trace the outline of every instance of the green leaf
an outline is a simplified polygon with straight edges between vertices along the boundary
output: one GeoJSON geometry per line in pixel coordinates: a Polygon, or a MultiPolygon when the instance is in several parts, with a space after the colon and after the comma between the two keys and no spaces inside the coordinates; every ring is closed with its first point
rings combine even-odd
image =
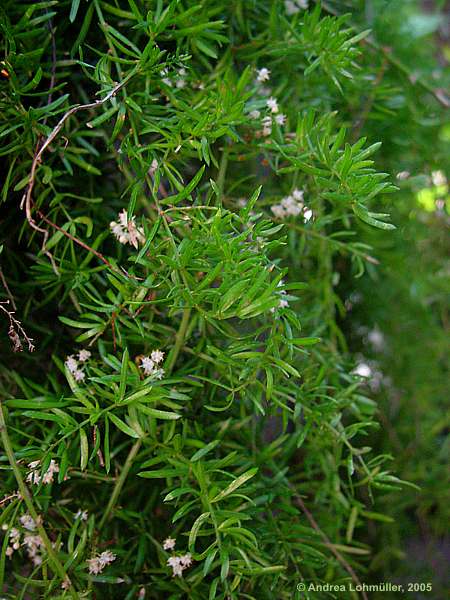
{"type": "Polygon", "coordinates": [[[171,412],[152,408],[142,404],[138,404],[137,409],[146,414],[155,417],[156,419],[167,420],[176,420],[182,417],[181,415],[171,412]]]}
{"type": "Polygon", "coordinates": [[[196,452],[194,454],[191,458],[191,462],[195,462],[199,460],[216,447],[220,442],[220,440],[214,440],[207,444],[196,452]]]}
{"type": "Polygon", "coordinates": [[[153,479],[164,478],[171,478],[180,476],[185,474],[187,470],[180,468],[168,468],[166,469],[162,469],[149,471],[145,471],[138,473],[138,476],[145,478],[153,479]]]}
{"type": "Polygon", "coordinates": [[[108,417],[114,424],[119,429],[124,433],[129,436],[135,438],[140,438],[139,434],[118,417],[112,413],[108,413],[108,417]]]}
{"type": "Polygon", "coordinates": [[[217,502],[221,500],[232,493],[241,486],[254,476],[258,472],[258,468],[252,468],[237,478],[216,496],[210,502],[217,502]]]}
{"type": "Polygon", "coordinates": [[[119,402],[121,402],[125,396],[127,380],[128,370],[128,361],[129,355],[128,350],[126,347],[123,352],[121,367],[120,377],[119,394],[119,402]]]}
{"type": "Polygon", "coordinates": [[[358,203],[354,203],[352,206],[355,213],[360,219],[368,224],[380,229],[387,230],[391,230],[396,229],[395,225],[381,221],[370,216],[370,215],[366,207],[358,203]]]}
{"type": "Polygon", "coordinates": [[[86,467],[88,462],[89,450],[88,439],[85,430],[81,428],[79,432],[80,440],[80,469],[83,471],[86,467]]]}
{"type": "Polygon", "coordinates": [[[72,23],[75,21],[78,11],[80,3],[80,0],[72,0],[72,2],[69,17],[70,22],[72,23]]]}
{"type": "Polygon", "coordinates": [[[205,170],[205,166],[204,164],[189,183],[184,189],[174,196],[171,196],[159,202],[162,204],[175,204],[187,198],[196,187],[200,181],[202,177],[205,170]]]}

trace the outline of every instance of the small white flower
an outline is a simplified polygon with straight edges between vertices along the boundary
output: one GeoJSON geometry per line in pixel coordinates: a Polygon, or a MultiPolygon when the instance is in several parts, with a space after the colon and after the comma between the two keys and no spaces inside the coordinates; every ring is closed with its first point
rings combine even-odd
{"type": "Polygon", "coordinates": [[[19,519],[22,526],[26,529],[30,531],[34,531],[36,528],[36,524],[33,518],[28,514],[24,514],[19,519]]]}
{"type": "Polygon", "coordinates": [[[285,211],[283,206],[279,204],[278,204],[271,206],[271,210],[275,216],[276,217],[281,219],[282,218],[285,216],[285,211]]]}
{"type": "Polygon", "coordinates": [[[303,201],[304,191],[299,189],[295,188],[292,193],[293,198],[297,201],[303,201]]]}
{"type": "Polygon", "coordinates": [[[23,543],[24,547],[25,546],[28,557],[30,558],[35,567],[41,564],[43,559],[39,551],[44,545],[42,538],[38,535],[28,534],[24,536],[23,543]]]}
{"type": "Polygon", "coordinates": [[[78,369],[73,373],[73,374],[75,381],[80,382],[84,380],[85,378],[85,374],[82,370],[78,369]]]}
{"type": "Polygon", "coordinates": [[[365,378],[369,378],[372,374],[372,370],[370,366],[366,363],[362,362],[357,365],[357,366],[353,371],[353,373],[360,376],[365,378]]]}
{"type": "Polygon", "coordinates": [[[181,566],[180,558],[175,556],[171,556],[173,557],[169,557],[167,561],[167,565],[171,567],[173,572],[173,577],[177,576],[181,577],[184,569],[182,565],[181,566]]]}
{"type": "Polygon", "coordinates": [[[163,549],[166,550],[172,550],[175,548],[176,540],[176,539],[168,537],[168,538],[165,539],[163,543],[163,549]]]}
{"type": "Polygon", "coordinates": [[[163,360],[164,356],[164,352],[163,352],[159,350],[155,350],[151,352],[151,359],[154,363],[158,364],[163,360]]]}
{"type": "Polygon", "coordinates": [[[278,113],[279,110],[278,105],[276,98],[272,97],[270,97],[266,102],[267,107],[271,110],[272,113],[278,113]]]}
{"type": "Polygon", "coordinates": [[[91,356],[91,352],[85,349],[81,349],[78,354],[78,358],[80,362],[86,362],[91,356]]]}
{"type": "Polygon", "coordinates": [[[105,551],[100,554],[99,559],[100,563],[104,566],[108,565],[116,560],[116,555],[114,554],[110,551],[105,551]]]}
{"type": "Polygon", "coordinates": [[[447,179],[445,175],[442,170],[438,170],[432,172],[431,176],[433,184],[433,185],[437,187],[446,185],[447,183],[447,179]]]}
{"type": "Polygon", "coordinates": [[[165,373],[164,369],[158,369],[153,372],[153,377],[158,380],[162,380],[165,374],[165,373]]]}
{"type": "Polygon", "coordinates": [[[257,69],[257,81],[261,83],[269,80],[270,78],[270,70],[264,67],[260,69],[257,69]]]}
{"type": "Polygon", "coordinates": [[[188,554],[179,557],[180,562],[183,567],[186,568],[192,565],[192,557],[190,553],[186,553],[188,554]]]}
{"type": "Polygon", "coordinates": [[[171,86],[173,85],[171,79],[167,77],[165,77],[160,81],[169,87],[173,87],[171,86]]]}
{"type": "Polygon", "coordinates": [[[186,85],[186,81],[183,79],[178,79],[175,84],[178,89],[181,89],[185,87],[186,85]]]}
{"type": "Polygon", "coordinates": [[[383,333],[376,327],[372,330],[368,332],[368,340],[370,344],[371,344],[375,351],[382,351],[385,346],[385,341],[383,333]]]}
{"type": "Polygon", "coordinates": [[[260,113],[261,114],[259,110],[252,110],[249,114],[250,118],[253,119],[258,119],[260,117],[260,113]]]}
{"type": "Polygon", "coordinates": [[[19,544],[19,548],[20,546],[20,538],[21,534],[19,530],[16,528],[11,528],[10,532],[9,533],[9,539],[11,544],[13,545],[13,549],[17,549],[15,548],[14,547],[15,545],[19,544]]]}
{"type": "Polygon", "coordinates": [[[397,172],[396,178],[399,180],[405,180],[409,178],[410,174],[408,171],[402,171],[398,173],[397,172]]]}
{"type": "Polygon", "coordinates": [[[74,517],[75,521],[76,519],[80,519],[80,521],[86,521],[88,518],[88,511],[79,509],[75,515],[74,517]]]}
{"type": "Polygon", "coordinates": [[[26,480],[31,483],[35,485],[39,485],[42,479],[43,484],[47,485],[53,482],[54,474],[59,472],[59,467],[57,463],[52,459],[51,460],[47,470],[41,478],[39,471],[40,461],[34,461],[28,464],[30,470],[27,476],[26,480]]]}
{"type": "Polygon", "coordinates": [[[72,373],[74,373],[78,368],[78,364],[77,360],[74,359],[72,355],[68,356],[65,362],[65,364],[68,370],[72,373]]]}
{"type": "Polygon", "coordinates": [[[14,552],[14,551],[13,547],[9,546],[6,549],[5,553],[8,558],[10,558],[14,552]]]}
{"type": "Polygon", "coordinates": [[[291,16],[297,13],[302,9],[304,10],[308,8],[308,0],[285,0],[285,8],[287,15],[291,16]]]}
{"type": "Polygon", "coordinates": [[[303,215],[306,222],[310,221],[313,217],[313,211],[310,209],[306,207],[305,207],[303,215]]]}
{"type": "Polygon", "coordinates": [[[152,178],[158,168],[158,162],[156,158],[155,157],[152,161],[152,162],[149,169],[149,174],[152,178]]]}
{"type": "Polygon", "coordinates": [[[99,555],[87,560],[89,573],[96,575],[103,571],[106,566],[116,560],[116,555],[109,551],[104,551],[99,555]]]}
{"type": "Polygon", "coordinates": [[[285,115],[281,113],[276,115],[275,120],[278,125],[282,126],[285,124],[286,120],[286,115],[285,115]]]}
{"type": "Polygon", "coordinates": [[[190,552],[185,555],[181,556],[173,556],[169,557],[167,561],[167,565],[171,567],[173,572],[173,577],[177,576],[181,577],[184,570],[189,567],[192,563],[192,558],[190,552]]]}
{"type": "Polygon", "coordinates": [[[286,215],[291,216],[297,216],[301,213],[302,209],[301,205],[298,205],[298,204],[294,202],[289,205],[285,207],[285,209],[286,215]]]}
{"type": "Polygon", "coordinates": [[[178,70],[178,74],[182,77],[184,77],[186,74],[186,69],[183,67],[178,70]]]}
{"type": "Polygon", "coordinates": [[[154,373],[155,369],[155,364],[154,362],[150,357],[146,356],[141,359],[141,364],[140,366],[143,371],[145,375],[150,375],[154,373]]]}
{"type": "Polygon", "coordinates": [[[120,214],[119,212],[119,222],[113,221],[110,224],[111,231],[121,244],[132,244],[137,250],[139,243],[143,244],[145,241],[144,229],[136,226],[134,215],[131,219],[128,219],[127,211],[124,208],[120,214]]]}

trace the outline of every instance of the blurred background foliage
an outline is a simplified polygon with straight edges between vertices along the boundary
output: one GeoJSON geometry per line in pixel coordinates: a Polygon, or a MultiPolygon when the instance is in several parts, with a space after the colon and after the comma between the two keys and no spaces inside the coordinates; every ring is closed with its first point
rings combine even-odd
{"type": "MultiPolygon", "coordinates": [[[[71,575],[78,583],[86,581],[81,560],[87,542],[102,545],[96,528],[110,493],[92,447],[88,476],[106,483],[93,488],[79,469],[79,433],[64,448],[60,441],[77,389],[64,383],[63,359],[79,343],[98,338],[92,397],[108,401],[125,367],[131,393],[142,384],[125,349],[148,351],[163,339],[175,375],[155,388],[158,408],[188,412],[176,436],[174,422],[149,426],[153,445],[141,450],[124,501],[103,537],[121,548],[121,565],[89,582],[90,595],[135,598],[145,584],[149,598],[292,598],[301,576],[312,581],[343,581],[349,575],[298,508],[292,488],[301,493],[322,528],[365,582],[433,582],[433,592],[412,592],[413,598],[444,598],[449,548],[448,424],[449,226],[450,123],[448,116],[450,80],[450,3],[427,0],[344,0],[323,2],[320,21],[313,2],[286,22],[284,1],[122,2],[116,1],[19,3],[6,0],[3,7],[2,85],[2,273],[18,304],[17,315],[39,346],[35,354],[12,354],[6,336],[8,321],[2,322],[2,389],[10,415],[10,431],[19,460],[68,456],[72,475],[65,492],[37,490],[36,499],[52,523],[53,533],[80,538],[80,558],[71,575]],[[208,569],[199,559],[195,574],[180,582],[169,577],[160,544],[175,513],[181,544],[202,510],[198,497],[181,505],[175,494],[164,506],[161,500],[180,485],[174,471],[145,489],[136,475],[142,468],[174,466],[183,474],[188,468],[183,452],[193,455],[206,448],[194,478],[204,497],[214,497],[227,480],[260,467],[243,490],[255,503],[236,498],[225,500],[223,522],[239,510],[243,519],[235,538],[223,536],[224,550],[210,552],[208,569]],[[128,77],[138,63],[142,70],[128,81],[121,98],[95,112],[75,115],[40,168],[34,199],[58,225],[145,280],[139,285],[119,273],[105,275],[105,265],[57,232],[51,232],[49,248],[58,260],[59,277],[40,248],[41,240],[17,211],[37,145],[74,101],[91,102],[96,92],[128,77]],[[387,173],[399,190],[388,189],[357,208],[334,181],[335,171],[323,160],[321,144],[333,143],[343,125],[357,161],[358,139],[366,137],[365,148],[382,141],[373,157],[377,173],[387,173]],[[265,105],[251,87],[254,74],[247,65],[271,68],[274,89],[298,143],[297,147],[276,129],[270,146],[256,139],[247,113],[265,105]],[[137,257],[113,242],[107,228],[122,207],[147,215],[142,222],[153,241],[154,255],[137,257]],[[186,212],[171,207],[173,241],[168,241],[153,204],[161,185],[184,207],[187,197],[225,211],[209,221],[207,211],[192,217],[192,232],[186,225],[186,212]],[[288,219],[281,234],[268,219],[272,205],[296,186],[305,188],[316,218],[310,224],[288,219]],[[183,361],[172,350],[182,310],[191,301],[183,277],[210,321],[192,317],[183,361]],[[270,266],[275,270],[254,289],[267,302],[252,309],[233,303],[242,292],[239,283],[270,266]],[[72,526],[73,499],[83,496],[93,516],[82,537],[72,526]],[[292,309],[263,319],[278,302],[266,296],[284,276],[292,309]],[[223,288],[195,289],[205,272],[213,271],[220,262],[228,266],[223,288]],[[29,402],[39,399],[59,407],[53,423],[34,420],[29,402]],[[161,81],[160,69],[178,70],[189,69],[187,86],[170,88],[161,81]],[[284,379],[287,362],[302,373],[302,387],[284,379]],[[414,486],[402,486],[379,471],[387,458],[391,473],[414,486]],[[308,336],[309,354],[297,353],[293,337],[308,336]],[[140,322],[135,313],[138,302],[149,303],[151,315],[140,322]],[[155,155],[163,165],[152,180],[147,172],[155,155]],[[117,318],[117,339],[111,335],[118,306],[132,311],[117,318]],[[241,205],[261,183],[263,190],[246,208],[241,205]],[[75,326],[88,309],[91,329],[75,326]],[[358,489],[352,488],[353,458],[358,465],[358,489]],[[371,476],[363,487],[359,459],[371,476]],[[267,338],[267,356],[260,358],[259,341],[267,338]],[[253,207],[265,217],[251,221],[253,207]],[[380,212],[376,218],[364,210],[365,205],[380,212]],[[193,383],[194,375],[203,381],[200,392],[193,383]],[[154,284],[160,297],[146,296],[154,284]],[[232,554],[248,550],[251,560],[232,554]],[[365,464],[365,446],[373,447],[365,464]],[[193,256],[197,261],[181,275],[193,256]],[[352,37],[368,29],[370,36],[352,37]]],[[[124,465],[130,440],[123,425],[142,426],[142,418],[123,413],[113,435],[112,465],[124,465]]],[[[5,574],[11,599],[20,587],[38,591],[37,576],[22,566],[5,574]]],[[[14,482],[4,462],[5,494],[14,491],[14,482]]],[[[350,196],[363,192],[349,176],[350,196]]],[[[371,598],[390,598],[389,592],[374,593],[371,598]]]]}
{"type": "MultiPolygon", "coordinates": [[[[448,182],[449,171],[450,125],[447,109],[443,114],[430,99],[418,92],[417,86],[405,87],[399,85],[403,78],[414,81],[418,78],[448,97],[450,48],[450,6],[448,2],[376,1],[353,3],[353,18],[363,26],[370,26],[379,45],[389,47],[405,68],[385,71],[373,99],[371,114],[365,122],[364,133],[371,138],[383,141],[382,159],[386,169],[395,169],[399,189],[390,208],[397,229],[390,237],[374,234],[370,243],[378,249],[381,267],[369,270],[355,289],[346,281],[348,311],[344,321],[344,329],[350,334],[350,346],[374,372],[377,380],[372,386],[379,408],[382,427],[375,437],[377,448],[393,455],[396,474],[421,486],[419,490],[385,496],[381,505],[393,521],[368,530],[369,536],[381,545],[370,567],[375,577],[408,581],[414,564],[414,579],[435,581],[437,586],[436,599],[445,594],[449,551],[448,529],[450,500],[448,483],[449,433],[449,375],[449,232],[450,188],[448,182]],[[383,91],[384,84],[390,90],[388,98],[383,91]]],[[[417,592],[416,597],[421,598],[429,595],[417,592]]]]}

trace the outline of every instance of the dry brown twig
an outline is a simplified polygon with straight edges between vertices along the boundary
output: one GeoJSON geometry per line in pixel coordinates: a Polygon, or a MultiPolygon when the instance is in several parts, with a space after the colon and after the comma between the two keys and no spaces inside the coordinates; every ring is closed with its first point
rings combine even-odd
{"type": "MultiPolygon", "coordinates": [[[[44,153],[60,132],[64,124],[71,116],[80,111],[96,108],[104,104],[114,97],[117,93],[128,81],[136,72],[134,69],[122,82],[116,84],[105,97],[91,103],[75,105],[64,114],[42,144],[37,146],[32,162],[29,178],[28,185],[21,201],[20,207],[23,211],[25,207],[27,221],[32,228],[43,235],[42,250],[49,258],[56,273],[58,273],[57,267],[51,254],[45,247],[49,235],[48,230],[42,228],[37,225],[32,216],[32,212],[34,205],[32,198],[32,194],[35,183],[37,168],[42,161],[42,157],[44,153]]],[[[39,211],[39,216],[50,225],[61,231],[65,235],[80,245],[92,252],[110,267],[112,266],[104,257],[82,242],[50,221],[39,211]]]]}
{"type": "Polygon", "coordinates": [[[7,315],[10,324],[8,334],[12,344],[14,352],[22,352],[23,348],[21,340],[21,336],[26,342],[28,346],[28,351],[33,352],[35,348],[33,343],[33,339],[28,336],[22,326],[19,320],[14,317],[15,311],[10,311],[4,306],[5,304],[9,305],[11,301],[7,300],[0,303],[0,309],[7,315]]]}

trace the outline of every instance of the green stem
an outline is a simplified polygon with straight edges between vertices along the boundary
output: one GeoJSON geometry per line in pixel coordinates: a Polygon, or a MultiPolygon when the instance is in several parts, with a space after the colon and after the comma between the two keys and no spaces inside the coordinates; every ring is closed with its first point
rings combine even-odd
{"type": "Polygon", "coordinates": [[[182,319],[178,330],[176,335],[175,344],[167,360],[165,367],[166,372],[169,374],[172,370],[174,366],[182,347],[184,344],[187,330],[189,323],[191,312],[191,308],[184,308],[183,313],[182,319]]]}
{"type": "Polygon", "coordinates": [[[224,186],[226,173],[228,165],[228,149],[226,146],[223,150],[217,178],[217,186],[220,192],[220,199],[222,199],[224,192],[224,186]]]}
{"type": "MultiPolygon", "coordinates": [[[[64,581],[67,579],[66,571],[63,565],[60,561],[46,532],[41,522],[41,520],[34,506],[33,500],[32,496],[25,483],[16,460],[10,439],[8,433],[1,400],[0,401],[0,427],[1,439],[9,462],[17,483],[19,491],[26,505],[28,512],[35,522],[37,530],[46,550],[50,562],[56,574],[64,581]]],[[[74,600],[78,598],[76,591],[70,582],[69,592],[74,600]]]]}
{"type": "Polygon", "coordinates": [[[134,460],[141,446],[142,440],[138,439],[131,448],[114,488],[105,511],[99,524],[99,530],[101,530],[105,524],[111,513],[119,497],[134,460]]]}

